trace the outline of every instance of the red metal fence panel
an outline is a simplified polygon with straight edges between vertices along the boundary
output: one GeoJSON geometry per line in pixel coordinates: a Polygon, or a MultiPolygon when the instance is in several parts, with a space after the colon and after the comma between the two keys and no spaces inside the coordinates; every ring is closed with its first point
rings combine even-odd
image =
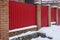
{"type": "Polygon", "coordinates": [[[43,27],[47,27],[48,25],[48,6],[42,6],[41,9],[41,26],[43,27]]]}
{"type": "Polygon", "coordinates": [[[51,8],[51,22],[56,22],[56,8],[51,8]]]}
{"type": "Polygon", "coordinates": [[[9,17],[10,21],[9,19],[10,24],[9,22],[10,26],[9,24],[10,27],[9,28],[10,30],[18,28],[26,27],[27,26],[36,25],[36,6],[32,4],[27,4],[16,2],[10,1],[9,6],[10,11],[9,12],[9,17]]]}
{"type": "Polygon", "coordinates": [[[58,25],[60,25],[60,9],[58,9],[58,25]]]}

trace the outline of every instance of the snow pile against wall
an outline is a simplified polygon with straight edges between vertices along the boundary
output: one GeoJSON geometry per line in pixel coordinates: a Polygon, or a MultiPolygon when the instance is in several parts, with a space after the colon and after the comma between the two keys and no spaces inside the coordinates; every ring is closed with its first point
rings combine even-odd
{"type": "Polygon", "coordinates": [[[37,37],[39,38],[33,38],[30,40],[51,40],[47,38],[37,37]]]}
{"type": "Polygon", "coordinates": [[[39,32],[46,33],[46,36],[49,36],[53,38],[52,40],[60,40],[60,26],[53,25],[50,27],[43,27],[43,28],[39,30],[39,32]]]}
{"type": "Polygon", "coordinates": [[[28,32],[17,35],[14,36],[9,38],[9,40],[11,40],[17,38],[18,40],[18,37],[22,37],[33,34],[34,33],[36,33],[36,31],[28,31],[28,32]]]}
{"type": "Polygon", "coordinates": [[[39,32],[47,34],[45,35],[51,37],[54,39],[43,38],[41,37],[33,38],[30,40],[60,40],[60,26],[54,25],[50,26],[52,27],[44,27],[37,31],[39,32]]]}
{"type": "MultiPolygon", "coordinates": [[[[54,25],[50,26],[52,27],[44,27],[37,31],[32,31],[20,34],[21,35],[17,35],[9,38],[10,39],[18,38],[18,37],[31,34],[39,32],[41,33],[45,33],[46,34],[47,37],[42,37],[40,36],[39,36],[35,38],[30,39],[33,40],[58,40],[59,39],[60,40],[60,26],[54,25]],[[48,37],[51,37],[53,39],[47,38],[48,37]]],[[[31,36],[30,35],[30,37],[31,37],[31,36]]]]}

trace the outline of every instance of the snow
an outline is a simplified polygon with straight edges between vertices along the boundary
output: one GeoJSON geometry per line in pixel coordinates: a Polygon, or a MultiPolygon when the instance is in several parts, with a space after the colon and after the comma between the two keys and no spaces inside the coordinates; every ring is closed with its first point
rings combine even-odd
{"type": "MultiPolygon", "coordinates": [[[[57,25],[51,25],[51,27],[44,27],[39,30],[38,30],[38,32],[41,32],[46,34],[46,36],[52,37],[53,38],[52,40],[60,40],[60,26],[57,26],[57,25]]],[[[45,40],[46,39],[46,40],[49,40],[49,39],[46,38],[41,38],[41,37],[39,37],[35,39],[32,39],[32,40],[45,40]]],[[[51,40],[51,39],[50,40],[51,40]]]]}
{"type": "Polygon", "coordinates": [[[21,34],[13,37],[10,37],[10,39],[16,38],[22,36],[23,36],[37,32],[44,33],[45,33],[47,37],[52,37],[53,39],[44,38],[40,37],[40,36],[36,38],[32,38],[31,40],[60,40],[60,26],[56,25],[52,25],[49,27],[44,27],[37,31],[33,31],[35,32],[31,31],[24,33],[21,34]]]}
{"type": "Polygon", "coordinates": [[[52,0],[41,0],[44,1],[54,1],[52,0]]]}
{"type": "Polygon", "coordinates": [[[10,32],[14,32],[18,31],[23,30],[34,28],[38,27],[36,26],[38,25],[32,25],[30,26],[21,28],[10,30],[8,31],[10,32]]]}
{"type": "Polygon", "coordinates": [[[33,38],[30,40],[51,40],[47,38],[37,37],[39,38],[33,38]]]}
{"type": "Polygon", "coordinates": [[[36,33],[36,31],[28,31],[28,32],[20,34],[21,35],[12,36],[14,37],[9,37],[9,40],[11,40],[11,39],[20,37],[25,36],[31,34],[36,33]]]}

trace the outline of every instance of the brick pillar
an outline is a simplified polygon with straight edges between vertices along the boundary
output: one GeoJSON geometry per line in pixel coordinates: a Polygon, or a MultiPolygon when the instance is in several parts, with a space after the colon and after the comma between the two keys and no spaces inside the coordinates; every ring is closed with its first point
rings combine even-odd
{"type": "Polygon", "coordinates": [[[34,4],[36,4],[37,10],[37,24],[38,28],[36,29],[40,29],[41,27],[41,1],[43,0],[34,0],[34,4]]]}
{"type": "Polygon", "coordinates": [[[49,8],[48,13],[48,21],[50,27],[51,25],[51,6],[49,4],[48,10],[49,8]]]}
{"type": "Polygon", "coordinates": [[[60,7],[60,1],[57,5],[60,7]]]}
{"type": "Polygon", "coordinates": [[[58,7],[56,10],[56,23],[58,26],[58,7]]]}
{"type": "Polygon", "coordinates": [[[59,21],[58,20],[58,10],[60,6],[60,1],[57,5],[58,7],[57,8],[57,12],[56,16],[57,20],[56,18],[57,22],[57,26],[59,21]]]}
{"type": "Polygon", "coordinates": [[[9,13],[8,4],[8,0],[0,0],[0,40],[9,40],[8,37],[9,37],[8,33],[9,29],[9,13]]]}
{"type": "Polygon", "coordinates": [[[37,7],[37,24],[39,30],[41,27],[41,4],[36,5],[37,7]]]}

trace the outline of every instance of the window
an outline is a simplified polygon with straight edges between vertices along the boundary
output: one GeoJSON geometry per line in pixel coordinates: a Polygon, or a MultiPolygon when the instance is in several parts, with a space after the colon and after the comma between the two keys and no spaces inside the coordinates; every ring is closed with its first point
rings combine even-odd
{"type": "Polygon", "coordinates": [[[25,3],[34,4],[34,0],[25,0],[25,3]]]}

